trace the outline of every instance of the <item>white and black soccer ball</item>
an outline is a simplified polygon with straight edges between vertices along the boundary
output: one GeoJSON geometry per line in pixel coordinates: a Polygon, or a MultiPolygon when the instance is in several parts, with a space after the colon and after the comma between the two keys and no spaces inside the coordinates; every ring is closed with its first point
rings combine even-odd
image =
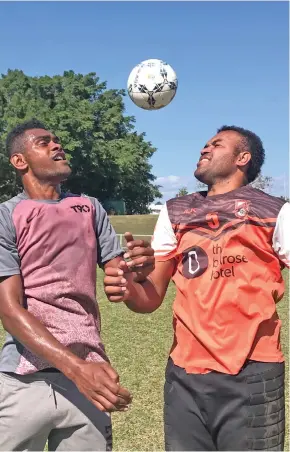
{"type": "Polygon", "coordinates": [[[173,99],[176,93],[178,85],[178,82],[176,74],[172,67],[164,61],[157,59],[150,59],[142,62],[135,67],[130,73],[127,84],[127,88],[129,96],[134,103],[139,107],[146,110],[155,110],[160,109],[168,105],[173,99]]]}

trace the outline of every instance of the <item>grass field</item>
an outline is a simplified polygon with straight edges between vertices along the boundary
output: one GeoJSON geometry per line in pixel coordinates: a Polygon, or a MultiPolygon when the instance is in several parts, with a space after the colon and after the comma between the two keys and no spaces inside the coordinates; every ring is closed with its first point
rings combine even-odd
{"type": "Polygon", "coordinates": [[[118,234],[123,234],[126,232],[131,232],[137,235],[145,235],[152,234],[157,220],[159,215],[133,215],[135,216],[126,215],[122,216],[117,215],[115,216],[111,216],[110,220],[114,228],[118,234]]]}
{"type": "MultiPolygon", "coordinates": [[[[170,286],[162,307],[155,313],[148,315],[140,315],[132,313],[122,304],[110,304],[104,296],[102,285],[102,272],[98,270],[98,296],[102,318],[102,337],[112,364],[120,375],[122,384],[132,392],[134,398],[130,410],[126,413],[118,413],[113,415],[114,440],[114,450],[135,451],[163,450],[163,415],[162,417],[164,371],[172,339],[172,304],[175,292],[173,284],[170,286]]],[[[128,230],[139,235],[152,233],[157,216],[124,217],[111,217],[117,233],[121,234],[128,230]]],[[[286,374],[288,377],[288,347],[289,341],[288,330],[289,320],[288,313],[289,299],[286,295],[277,307],[283,323],[282,339],[283,349],[287,359],[287,370],[286,374]]],[[[0,329],[0,343],[4,338],[4,332],[0,329]]],[[[285,450],[289,450],[288,431],[285,450]]],[[[288,379],[286,399],[288,402],[288,379]]],[[[286,294],[290,293],[287,286],[286,294]]],[[[287,420],[288,418],[288,404],[287,406],[287,420]]]]}

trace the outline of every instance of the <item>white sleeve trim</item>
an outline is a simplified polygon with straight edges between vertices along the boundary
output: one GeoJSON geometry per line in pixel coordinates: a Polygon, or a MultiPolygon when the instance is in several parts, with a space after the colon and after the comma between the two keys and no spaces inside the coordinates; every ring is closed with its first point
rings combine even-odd
{"type": "Polygon", "coordinates": [[[161,210],[156,224],[153,237],[151,246],[154,250],[155,256],[166,256],[170,254],[176,250],[177,244],[177,240],[170,221],[166,203],[161,210]]]}
{"type": "Polygon", "coordinates": [[[290,203],[288,202],[283,205],[278,215],[276,224],[273,236],[273,248],[279,258],[286,266],[290,267],[290,203]]]}

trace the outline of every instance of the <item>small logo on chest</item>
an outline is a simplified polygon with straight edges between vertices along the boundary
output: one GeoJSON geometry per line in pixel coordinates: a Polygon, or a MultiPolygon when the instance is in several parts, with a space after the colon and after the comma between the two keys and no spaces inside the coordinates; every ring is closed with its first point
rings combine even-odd
{"type": "Polygon", "coordinates": [[[235,210],[234,212],[236,217],[239,218],[243,219],[244,218],[248,215],[249,211],[249,207],[250,205],[249,201],[243,200],[236,200],[235,203],[235,210]]]}
{"type": "Polygon", "coordinates": [[[86,205],[73,205],[75,206],[71,206],[69,207],[75,211],[75,212],[82,213],[90,212],[90,206],[86,205]]]}
{"type": "Polygon", "coordinates": [[[196,209],[194,208],[189,208],[185,209],[183,213],[187,215],[194,214],[196,214],[196,209]]]}

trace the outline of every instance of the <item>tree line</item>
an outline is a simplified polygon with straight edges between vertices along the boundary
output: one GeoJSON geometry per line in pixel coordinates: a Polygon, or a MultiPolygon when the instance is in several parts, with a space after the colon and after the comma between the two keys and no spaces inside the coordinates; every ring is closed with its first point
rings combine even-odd
{"type": "Polygon", "coordinates": [[[108,90],[105,82],[101,82],[95,73],[77,74],[72,71],[65,71],[63,75],[32,77],[25,74],[20,70],[10,70],[0,78],[0,202],[6,201],[21,190],[20,183],[8,160],[5,150],[5,141],[8,132],[18,123],[36,117],[61,138],[63,146],[69,157],[72,169],[72,176],[64,183],[64,188],[74,193],[82,193],[97,197],[103,203],[109,200],[124,200],[127,214],[148,213],[148,205],[161,195],[149,162],[156,150],[145,138],[145,133],[138,134],[134,128],[135,117],[125,115],[124,98],[125,90],[112,89],[108,90]]]}
{"type": "MultiPolygon", "coordinates": [[[[145,133],[137,133],[134,126],[135,117],[125,115],[124,97],[126,94],[125,90],[107,89],[106,82],[102,82],[95,73],[77,74],[73,71],[65,71],[63,75],[32,77],[19,70],[9,70],[0,76],[0,202],[9,199],[21,190],[20,182],[10,164],[5,151],[5,141],[8,133],[17,123],[36,117],[59,136],[69,159],[72,169],[72,175],[64,184],[64,189],[76,193],[88,194],[97,198],[105,205],[110,200],[120,200],[125,202],[127,214],[141,214],[148,213],[148,206],[156,199],[161,198],[160,187],[155,182],[157,178],[153,175],[150,160],[156,150],[146,138],[145,133]]],[[[259,188],[267,191],[272,181],[271,177],[261,175],[254,184],[259,188]]],[[[176,196],[188,194],[187,187],[181,187],[176,196]]]]}

